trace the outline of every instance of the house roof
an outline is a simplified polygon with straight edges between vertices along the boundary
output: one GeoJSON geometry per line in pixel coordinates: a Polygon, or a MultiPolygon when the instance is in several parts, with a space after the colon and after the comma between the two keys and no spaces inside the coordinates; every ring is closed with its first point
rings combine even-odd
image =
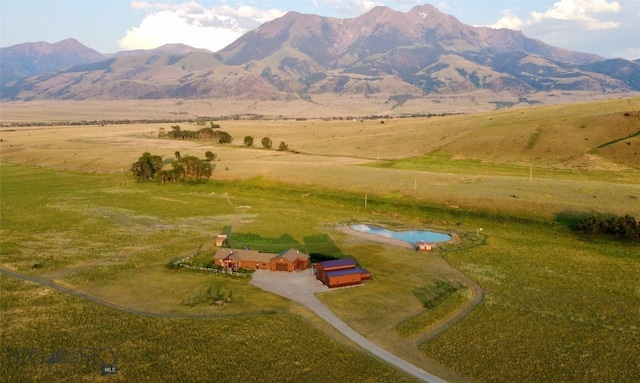
{"type": "Polygon", "coordinates": [[[225,259],[228,257],[236,261],[242,261],[266,263],[271,261],[272,259],[281,257],[291,262],[294,262],[299,259],[305,260],[309,259],[310,256],[295,249],[290,249],[279,254],[269,253],[263,253],[257,250],[237,249],[220,249],[214,254],[214,259],[225,259]]]}
{"type": "Polygon", "coordinates": [[[356,263],[354,259],[348,258],[344,259],[339,259],[321,262],[317,265],[321,265],[321,267],[325,270],[339,269],[352,268],[356,267],[356,263]]]}
{"type": "Polygon", "coordinates": [[[234,249],[219,249],[214,256],[214,259],[224,259],[228,257],[234,260],[238,261],[265,262],[269,262],[274,256],[274,254],[268,253],[262,253],[256,250],[234,249]]]}
{"type": "Polygon", "coordinates": [[[300,259],[305,261],[309,259],[309,255],[306,254],[298,251],[297,249],[291,249],[282,252],[277,256],[274,258],[281,257],[282,257],[292,262],[296,261],[296,260],[300,259]]]}

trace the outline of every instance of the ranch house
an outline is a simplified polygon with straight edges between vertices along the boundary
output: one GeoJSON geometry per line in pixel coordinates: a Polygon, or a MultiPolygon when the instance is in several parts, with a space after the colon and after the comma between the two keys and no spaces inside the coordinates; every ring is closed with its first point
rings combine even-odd
{"type": "Polygon", "coordinates": [[[361,284],[360,283],[364,280],[372,279],[369,271],[365,269],[361,269],[357,267],[355,260],[351,259],[339,259],[335,260],[321,262],[316,265],[316,278],[330,288],[361,284]]]}
{"type": "Polygon", "coordinates": [[[256,250],[238,249],[219,249],[214,256],[213,261],[214,265],[227,269],[236,270],[243,268],[257,269],[276,271],[286,271],[290,272],[309,268],[310,264],[310,256],[295,249],[284,251],[279,254],[265,253],[256,250]]]}

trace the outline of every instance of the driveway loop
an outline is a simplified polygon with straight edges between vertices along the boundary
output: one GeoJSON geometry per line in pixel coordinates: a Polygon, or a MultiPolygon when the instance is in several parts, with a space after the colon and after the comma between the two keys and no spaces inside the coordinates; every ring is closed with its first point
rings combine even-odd
{"type": "Polygon", "coordinates": [[[257,270],[252,274],[253,278],[249,283],[263,290],[271,292],[299,303],[310,309],[317,315],[364,349],[390,364],[423,381],[433,383],[447,383],[447,381],[429,373],[398,357],[373,343],[355,331],[325,306],[315,295],[316,293],[329,291],[328,287],[318,281],[310,270],[294,272],[284,272],[261,270],[257,270]]]}

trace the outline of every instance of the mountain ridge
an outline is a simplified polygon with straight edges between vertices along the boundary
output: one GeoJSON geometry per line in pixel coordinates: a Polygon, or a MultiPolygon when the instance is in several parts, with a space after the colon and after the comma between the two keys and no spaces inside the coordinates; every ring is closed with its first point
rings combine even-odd
{"type": "MultiPolygon", "coordinates": [[[[608,60],[596,55],[557,48],[513,30],[469,26],[427,4],[415,7],[404,14],[381,5],[356,18],[341,19],[290,12],[247,33],[218,52],[192,48],[182,44],[168,44],[152,50],[125,51],[107,55],[100,54],[73,40],[65,40],[58,50],[76,58],[75,64],[61,67],[74,60],[58,60],[60,67],[47,71],[43,65],[37,70],[29,70],[25,57],[33,59],[34,54],[23,54],[21,67],[17,64],[4,66],[5,49],[17,47],[2,48],[2,100],[56,99],[133,99],[184,98],[225,98],[286,100],[297,99],[311,100],[320,95],[356,95],[385,98],[399,97],[412,98],[478,92],[501,92],[521,98],[536,92],[569,91],[585,91],[609,93],[640,91],[640,63],[621,59],[608,60]],[[73,54],[61,48],[65,45],[74,46],[81,54],[73,54]]],[[[47,57],[59,57],[49,53],[47,57]]]]}

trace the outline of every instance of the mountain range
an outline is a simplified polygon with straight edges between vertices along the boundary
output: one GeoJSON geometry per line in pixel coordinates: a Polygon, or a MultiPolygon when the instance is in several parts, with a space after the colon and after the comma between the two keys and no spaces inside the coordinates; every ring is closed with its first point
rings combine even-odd
{"type": "Polygon", "coordinates": [[[476,92],[504,92],[520,98],[539,91],[586,91],[608,93],[640,91],[640,60],[608,59],[591,54],[571,51],[551,46],[512,30],[469,26],[429,5],[421,5],[405,13],[385,7],[377,7],[357,18],[340,19],[290,12],[249,32],[217,53],[178,44],[167,45],[151,50],[125,51],[107,55],[95,51],[70,38],[51,45],[43,42],[21,44],[0,49],[1,99],[8,100],[59,99],[66,100],[162,99],[167,98],[226,98],[280,100],[304,99],[310,100],[319,95],[354,95],[384,97],[397,100],[442,95],[466,94],[476,92]]]}

